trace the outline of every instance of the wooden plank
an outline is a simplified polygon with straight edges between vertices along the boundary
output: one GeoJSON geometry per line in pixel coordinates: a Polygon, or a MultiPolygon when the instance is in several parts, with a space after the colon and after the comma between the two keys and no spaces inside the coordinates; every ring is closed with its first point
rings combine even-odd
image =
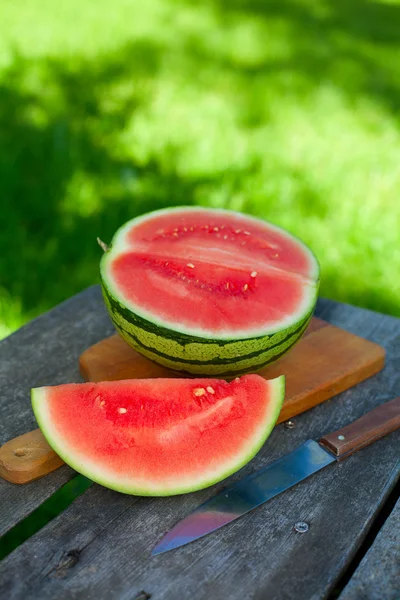
{"type": "MultiPolygon", "coordinates": [[[[113,329],[103,305],[99,288],[95,286],[76,296],[25,326],[11,336],[0,342],[0,447],[9,440],[30,430],[37,427],[30,403],[30,387],[81,380],[78,370],[78,358],[83,350],[103,337],[112,333],[113,329]]],[[[21,487],[0,479],[0,536],[11,527],[31,512],[75,474],[70,468],[63,467],[44,479],[21,487]]]]}
{"type": "MultiPolygon", "coordinates": [[[[400,436],[397,432],[352,456],[341,464],[334,464],[239,520],[215,533],[181,549],[151,558],[149,552],[166,530],[222,486],[218,486],[192,494],[168,498],[137,498],[121,495],[95,485],[76,501],[62,514],[6,558],[0,565],[0,595],[11,599],[98,599],[107,598],[133,599],[143,590],[157,600],[174,600],[178,597],[196,600],[282,599],[315,600],[326,598],[358,548],[373,520],[399,477],[398,451],[400,436]],[[292,525],[301,519],[309,524],[309,531],[302,535],[295,532],[292,525]]],[[[400,321],[390,317],[322,300],[318,305],[318,314],[386,346],[388,357],[385,369],[375,377],[297,417],[295,428],[288,430],[282,425],[276,427],[265,446],[255,459],[229,481],[251,472],[293,449],[307,438],[317,438],[354,420],[370,409],[399,394],[400,382],[400,321]]]]}
{"type": "Polygon", "coordinates": [[[378,534],[373,544],[362,560],[354,574],[340,596],[340,600],[398,600],[400,596],[400,500],[399,500],[378,534]]]}

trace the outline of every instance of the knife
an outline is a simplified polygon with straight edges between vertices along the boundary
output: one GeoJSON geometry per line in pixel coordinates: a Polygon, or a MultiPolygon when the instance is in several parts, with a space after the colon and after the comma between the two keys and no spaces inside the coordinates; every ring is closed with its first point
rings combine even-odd
{"type": "Polygon", "coordinates": [[[292,452],[282,457],[255,473],[245,477],[230,487],[225,489],[201,505],[171,529],[152,550],[153,556],[185,545],[206,535],[237,519],[265,502],[295,485],[333,462],[343,460],[362,448],[400,428],[400,396],[372,410],[357,420],[341,429],[324,436],[317,442],[309,439],[292,452]]]}

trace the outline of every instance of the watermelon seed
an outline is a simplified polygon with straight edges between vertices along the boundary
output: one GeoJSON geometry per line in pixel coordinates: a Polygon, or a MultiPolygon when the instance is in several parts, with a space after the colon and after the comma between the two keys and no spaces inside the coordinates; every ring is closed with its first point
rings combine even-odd
{"type": "Polygon", "coordinates": [[[242,232],[246,235],[250,235],[250,232],[246,231],[244,231],[242,232]]]}
{"type": "Polygon", "coordinates": [[[241,229],[237,229],[236,231],[235,229],[235,233],[239,234],[241,231],[241,229]]]}
{"type": "Polygon", "coordinates": [[[100,406],[104,406],[105,405],[105,401],[103,400],[102,399],[100,395],[97,395],[95,399],[96,402],[100,402],[99,403],[100,406]]]}
{"type": "Polygon", "coordinates": [[[184,232],[187,232],[187,228],[185,226],[183,229],[184,232]]]}
{"type": "Polygon", "coordinates": [[[240,382],[240,378],[238,377],[236,377],[234,381],[236,382],[240,382]]]}
{"type": "Polygon", "coordinates": [[[172,235],[176,237],[178,237],[178,233],[176,232],[175,231],[172,235]]]}
{"type": "Polygon", "coordinates": [[[214,227],[214,231],[218,232],[219,230],[219,228],[218,227],[214,227]]]}
{"type": "Polygon", "coordinates": [[[215,393],[214,389],[210,386],[209,385],[206,389],[207,389],[207,392],[211,393],[209,394],[213,394],[215,393]]]}
{"type": "Polygon", "coordinates": [[[193,394],[196,396],[203,396],[206,392],[204,388],[196,388],[193,390],[193,394]]]}
{"type": "Polygon", "coordinates": [[[228,239],[228,235],[225,235],[224,234],[223,239],[227,240],[225,239],[228,239]]]}
{"type": "Polygon", "coordinates": [[[118,409],[119,414],[125,414],[127,411],[127,409],[123,407],[122,407],[118,409]]]}
{"type": "Polygon", "coordinates": [[[248,286],[247,282],[243,287],[243,291],[247,291],[248,287],[248,286]]]}
{"type": "Polygon", "coordinates": [[[194,264],[192,263],[187,263],[187,265],[186,266],[190,268],[194,268],[194,264]]]}
{"type": "Polygon", "coordinates": [[[226,287],[228,290],[230,285],[229,282],[226,283],[226,287]]]}
{"type": "Polygon", "coordinates": [[[251,277],[254,278],[257,276],[257,272],[256,271],[252,271],[251,273],[251,277]]]}

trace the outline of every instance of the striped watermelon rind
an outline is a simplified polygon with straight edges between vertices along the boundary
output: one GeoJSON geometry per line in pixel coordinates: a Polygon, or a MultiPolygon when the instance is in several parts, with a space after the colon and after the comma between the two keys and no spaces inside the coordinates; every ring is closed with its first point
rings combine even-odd
{"type": "MultiPolygon", "coordinates": [[[[283,355],[301,338],[309,323],[315,307],[319,285],[319,264],[313,253],[301,240],[274,225],[275,229],[292,238],[308,253],[314,265],[313,280],[308,287],[308,294],[299,310],[285,319],[276,328],[257,331],[257,335],[249,335],[249,331],[233,331],[220,336],[204,330],[188,330],[179,323],[167,324],[159,320],[157,316],[146,311],[144,307],[128,306],[126,301],[119,292],[108,272],[109,261],[125,248],[124,237],[132,228],[147,219],[167,213],[195,210],[202,210],[198,207],[180,207],[172,209],[162,209],[131,220],[117,231],[107,252],[103,255],[100,265],[101,282],[104,300],[111,318],[119,334],[129,345],[148,358],[169,368],[197,375],[236,375],[258,370],[273,362],[283,355]]],[[[233,211],[221,210],[212,210],[218,214],[238,214],[233,211]]],[[[246,220],[253,220],[259,224],[259,219],[245,215],[246,220]]]]}

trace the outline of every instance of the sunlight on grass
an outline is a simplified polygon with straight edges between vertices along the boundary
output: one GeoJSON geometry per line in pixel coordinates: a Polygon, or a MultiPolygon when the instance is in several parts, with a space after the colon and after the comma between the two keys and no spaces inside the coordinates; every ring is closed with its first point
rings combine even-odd
{"type": "Polygon", "coordinates": [[[236,0],[208,0],[204,2],[155,0],[139,4],[123,0],[82,4],[71,0],[59,6],[51,2],[27,0],[23,11],[8,0],[0,8],[5,34],[0,41],[0,196],[5,199],[3,211],[8,223],[0,241],[0,336],[98,279],[99,250],[95,240],[98,235],[107,242],[121,223],[147,210],[171,205],[196,204],[234,208],[269,219],[300,236],[314,249],[322,265],[322,295],[400,316],[400,203],[397,198],[400,187],[400,7],[398,3],[335,2],[236,0]]]}
{"type": "Polygon", "coordinates": [[[20,327],[24,320],[21,308],[21,304],[18,298],[11,298],[8,292],[4,289],[0,287],[0,313],[1,317],[0,324],[0,339],[7,336],[19,327],[20,327]]]}

